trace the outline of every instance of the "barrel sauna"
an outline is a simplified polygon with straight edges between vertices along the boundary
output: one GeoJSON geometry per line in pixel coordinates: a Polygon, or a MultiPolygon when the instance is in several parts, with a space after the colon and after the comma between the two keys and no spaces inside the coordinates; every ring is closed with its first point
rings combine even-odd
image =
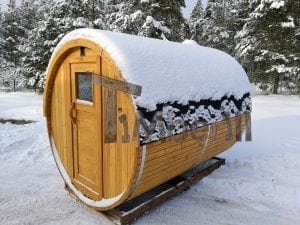
{"type": "Polygon", "coordinates": [[[179,43],[92,29],[79,29],[67,34],[60,42],[54,51],[47,69],[44,97],[44,110],[51,147],[56,164],[68,188],[84,203],[98,210],[108,210],[126,201],[142,194],[230,148],[239,139],[248,122],[251,109],[250,86],[246,74],[242,68],[232,57],[218,50],[202,47],[191,41],[179,43]]]}

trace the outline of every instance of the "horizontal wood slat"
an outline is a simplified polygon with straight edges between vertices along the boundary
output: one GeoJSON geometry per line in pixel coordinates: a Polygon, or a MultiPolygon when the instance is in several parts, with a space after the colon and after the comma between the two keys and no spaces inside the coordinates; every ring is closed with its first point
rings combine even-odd
{"type": "MultiPolygon", "coordinates": [[[[179,136],[176,140],[171,138],[148,144],[147,147],[147,157],[145,163],[144,169],[140,183],[132,196],[136,196],[160,184],[194,166],[217,155],[231,147],[236,141],[239,135],[235,135],[241,133],[245,130],[246,121],[244,113],[243,115],[239,116],[211,125],[208,140],[204,139],[199,141],[193,137],[190,131],[180,135],[184,136],[179,142],[180,138],[179,136]],[[231,132],[231,138],[227,140],[228,136],[231,132]],[[238,123],[240,119],[240,126],[238,123]]],[[[195,132],[195,136],[203,135],[208,133],[208,129],[201,127],[195,132]]]]}

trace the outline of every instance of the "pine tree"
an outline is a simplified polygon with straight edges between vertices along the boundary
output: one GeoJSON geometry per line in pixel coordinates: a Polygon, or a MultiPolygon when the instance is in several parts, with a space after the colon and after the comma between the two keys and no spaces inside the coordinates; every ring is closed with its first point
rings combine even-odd
{"type": "Polygon", "coordinates": [[[191,34],[191,38],[201,44],[201,40],[200,38],[204,31],[203,29],[205,21],[204,18],[204,10],[202,6],[202,0],[198,0],[192,12],[188,22],[189,24],[191,34]]]}
{"type": "Polygon", "coordinates": [[[300,14],[299,1],[290,0],[282,1],[274,1],[269,2],[261,1],[261,3],[255,11],[259,20],[256,29],[257,31],[256,36],[260,44],[260,49],[257,56],[255,58],[256,61],[264,65],[263,70],[266,74],[270,83],[272,83],[272,91],[275,95],[278,93],[280,86],[286,89],[292,90],[295,86],[292,81],[293,74],[300,72],[300,61],[299,57],[300,49],[300,44],[299,40],[295,39],[296,31],[296,26],[299,26],[299,19],[296,21],[300,14]]]}
{"type": "Polygon", "coordinates": [[[12,63],[10,63],[8,62],[4,68],[3,67],[0,74],[0,78],[2,81],[3,86],[15,92],[16,92],[18,88],[25,87],[27,83],[26,79],[23,75],[23,67],[16,66],[12,63]]]}
{"type": "Polygon", "coordinates": [[[23,74],[21,73],[22,67],[20,60],[21,56],[20,47],[23,39],[25,35],[25,30],[21,23],[21,17],[19,12],[16,7],[15,0],[10,0],[7,11],[3,13],[2,20],[2,34],[1,48],[3,60],[1,67],[1,72],[3,80],[16,92],[17,86],[24,84],[23,74]]]}
{"type": "MultiPolygon", "coordinates": [[[[5,76],[4,71],[5,67],[5,63],[3,51],[0,51],[0,86],[6,86],[5,83],[5,76]]],[[[4,41],[3,32],[4,32],[3,23],[4,18],[3,15],[1,8],[1,4],[0,6],[0,49],[3,49],[4,45],[4,41]]]]}
{"type": "Polygon", "coordinates": [[[91,20],[92,26],[93,28],[102,29],[107,29],[106,24],[106,17],[105,19],[106,11],[107,11],[105,1],[101,0],[86,0],[88,1],[84,1],[84,9],[86,12],[86,17],[90,22],[91,20]]]}
{"type": "Polygon", "coordinates": [[[241,0],[237,7],[238,8],[237,13],[237,28],[238,30],[234,37],[235,41],[235,45],[234,54],[235,56],[243,66],[251,79],[254,83],[256,79],[254,73],[255,75],[256,62],[255,64],[254,58],[257,53],[257,42],[255,36],[255,29],[254,29],[256,21],[250,19],[251,14],[259,4],[255,1],[251,0],[241,0]]]}
{"type": "Polygon", "coordinates": [[[171,40],[170,36],[171,32],[171,30],[169,26],[167,26],[166,22],[166,18],[164,18],[160,15],[159,11],[161,10],[161,4],[154,1],[143,1],[142,4],[142,12],[145,16],[141,27],[139,30],[138,35],[143,36],[167,40],[171,40]]]}
{"type": "Polygon", "coordinates": [[[37,21],[32,30],[28,34],[27,42],[24,45],[23,49],[25,53],[25,57],[23,59],[27,70],[30,74],[30,80],[29,84],[35,88],[43,86],[43,80],[48,63],[55,47],[65,34],[77,28],[88,27],[104,29],[106,28],[104,17],[105,12],[104,1],[102,0],[88,0],[84,1],[78,0],[67,0],[58,2],[54,2],[51,0],[40,0],[37,12],[36,13],[37,21]]]}
{"type": "Polygon", "coordinates": [[[5,60],[12,63],[17,66],[19,63],[19,53],[18,49],[21,39],[24,35],[25,31],[23,27],[21,25],[21,19],[20,17],[17,9],[14,0],[11,0],[9,4],[8,5],[8,9],[3,15],[3,19],[2,24],[3,28],[3,32],[2,34],[4,42],[2,46],[3,55],[5,60]]]}
{"type": "Polygon", "coordinates": [[[181,7],[185,6],[183,0],[172,1],[152,0],[128,0],[120,3],[115,6],[116,11],[112,13],[109,19],[109,29],[115,31],[149,37],[155,38],[164,39],[175,41],[181,41],[185,39],[188,34],[188,30],[187,23],[183,17],[181,13],[181,7]]]}
{"type": "Polygon", "coordinates": [[[25,30],[26,33],[29,30],[35,29],[34,28],[37,21],[37,15],[36,15],[39,5],[38,0],[22,0],[20,5],[17,10],[18,13],[20,18],[20,23],[25,30]]]}
{"type": "MultiPolygon", "coordinates": [[[[4,18],[3,15],[1,8],[1,4],[0,6],[0,49],[3,49],[4,45],[4,39],[3,34],[4,30],[3,23],[4,18]]],[[[3,64],[3,51],[0,51],[0,64],[3,64]]],[[[1,73],[1,69],[0,67],[0,71],[1,73]]]]}
{"type": "MultiPolygon", "coordinates": [[[[21,4],[18,8],[18,14],[20,18],[20,24],[22,27],[24,31],[24,35],[20,39],[20,43],[18,48],[19,52],[20,60],[20,65],[23,67],[22,72],[24,77],[30,78],[32,75],[31,71],[26,68],[26,49],[24,49],[28,46],[26,44],[31,40],[28,40],[29,33],[34,29],[37,24],[38,19],[37,16],[38,6],[38,1],[36,0],[21,0],[21,4]]],[[[21,68],[18,69],[21,70],[21,68]]]]}
{"type": "Polygon", "coordinates": [[[152,27],[157,28],[161,31],[164,36],[169,40],[176,41],[183,41],[189,34],[189,30],[187,22],[183,17],[181,11],[181,7],[185,7],[185,0],[169,0],[165,1],[161,0],[153,0],[146,4],[144,11],[146,12],[148,19],[148,23],[151,21],[152,27]],[[153,18],[152,21],[148,18],[153,18]]]}
{"type": "Polygon", "coordinates": [[[189,19],[190,22],[193,23],[202,18],[203,18],[204,12],[204,10],[202,4],[202,0],[198,0],[196,3],[196,4],[192,11],[191,15],[189,19]]]}
{"type": "Polygon", "coordinates": [[[244,25],[247,21],[249,17],[251,10],[251,3],[250,5],[251,0],[238,0],[240,1],[236,2],[234,7],[236,11],[236,21],[237,31],[243,30],[242,29],[244,25]]]}
{"type": "Polygon", "coordinates": [[[122,2],[116,1],[108,3],[111,4],[110,7],[112,12],[108,18],[107,19],[109,27],[109,30],[125,33],[137,35],[142,25],[145,18],[145,16],[142,12],[141,9],[141,5],[140,1],[136,0],[127,0],[122,2]]]}
{"type": "Polygon", "coordinates": [[[234,1],[232,0],[224,1],[226,0],[209,0],[205,13],[205,18],[207,22],[204,27],[205,32],[202,37],[203,42],[206,42],[207,46],[219,49],[224,51],[230,54],[232,54],[234,47],[234,43],[233,38],[236,32],[235,27],[235,21],[236,19],[235,10],[233,10],[234,1]]]}
{"type": "Polygon", "coordinates": [[[299,28],[299,17],[300,9],[298,1],[290,0],[283,1],[273,0],[269,1],[263,0],[251,2],[252,10],[248,20],[245,24],[242,31],[238,34],[239,43],[237,46],[237,51],[240,58],[244,61],[253,61],[255,66],[249,74],[251,80],[256,83],[259,83],[261,88],[271,91],[276,94],[280,89],[284,89],[284,91],[295,92],[299,91],[299,74],[300,68],[299,54],[300,50],[299,35],[297,39],[297,31],[299,28]]]}

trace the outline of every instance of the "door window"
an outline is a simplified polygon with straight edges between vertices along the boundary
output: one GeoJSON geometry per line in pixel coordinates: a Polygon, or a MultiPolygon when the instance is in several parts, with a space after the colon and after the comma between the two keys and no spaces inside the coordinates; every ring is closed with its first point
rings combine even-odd
{"type": "Polygon", "coordinates": [[[92,73],[88,72],[77,72],[75,73],[76,77],[76,96],[77,100],[91,102],[93,102],[93,92],[92,77],[92,73]]]}

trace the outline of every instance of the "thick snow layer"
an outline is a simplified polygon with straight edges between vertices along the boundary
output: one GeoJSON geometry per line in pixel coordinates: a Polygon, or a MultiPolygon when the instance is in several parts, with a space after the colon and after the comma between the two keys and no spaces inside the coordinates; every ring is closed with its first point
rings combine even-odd
{"type": "Polygon", "coordinates": [[[53,55],[67,42],[81,38],[91,40],[107,51],[115,62],[125,79],[129,82],[137,84],[142,86],[142,95],[134,100],[138,106],[152,110],[156,110],[156,104],[177,101],[184,104],[192,100],[197,101],[204,99],[219,99],[226,95],[233,95],[237,98],[241,98],[246,93],[250,91],[250,85],[246,73],[235,59],[225,53],[215,49],[193,45],[172,42],[119,33],[85,28],[72,31],[63,38],[54,51],[53,55]]]}
{"type": "MultiPolygon", "coordinates": [[[[200,182],[184,193],[176,197],[157,208],[136,222],[136,224],[162,224],[183,225],[198,224],[215,225],[224,224],[255,225],[259,224],[270,225],[295,225],[300,223],[300,153],[299,149],[300,141],[300,98],[296,96],[274,96],[253,96],[253,142],[249,143],[241,142],[222,155],[227,159],[227,164],[200,182]]],[[[11,225],[29,224],[58,225],[82,225],[111,224],[105,216],[88,208],[68,195],[54,162],[48,142],[45,122],[42,116],[42,96],[21,93],[13,94],[0,93],[0,117],[34,120],[38,122],[25,125],[0,124],[0,224],[11,225]]]]}

